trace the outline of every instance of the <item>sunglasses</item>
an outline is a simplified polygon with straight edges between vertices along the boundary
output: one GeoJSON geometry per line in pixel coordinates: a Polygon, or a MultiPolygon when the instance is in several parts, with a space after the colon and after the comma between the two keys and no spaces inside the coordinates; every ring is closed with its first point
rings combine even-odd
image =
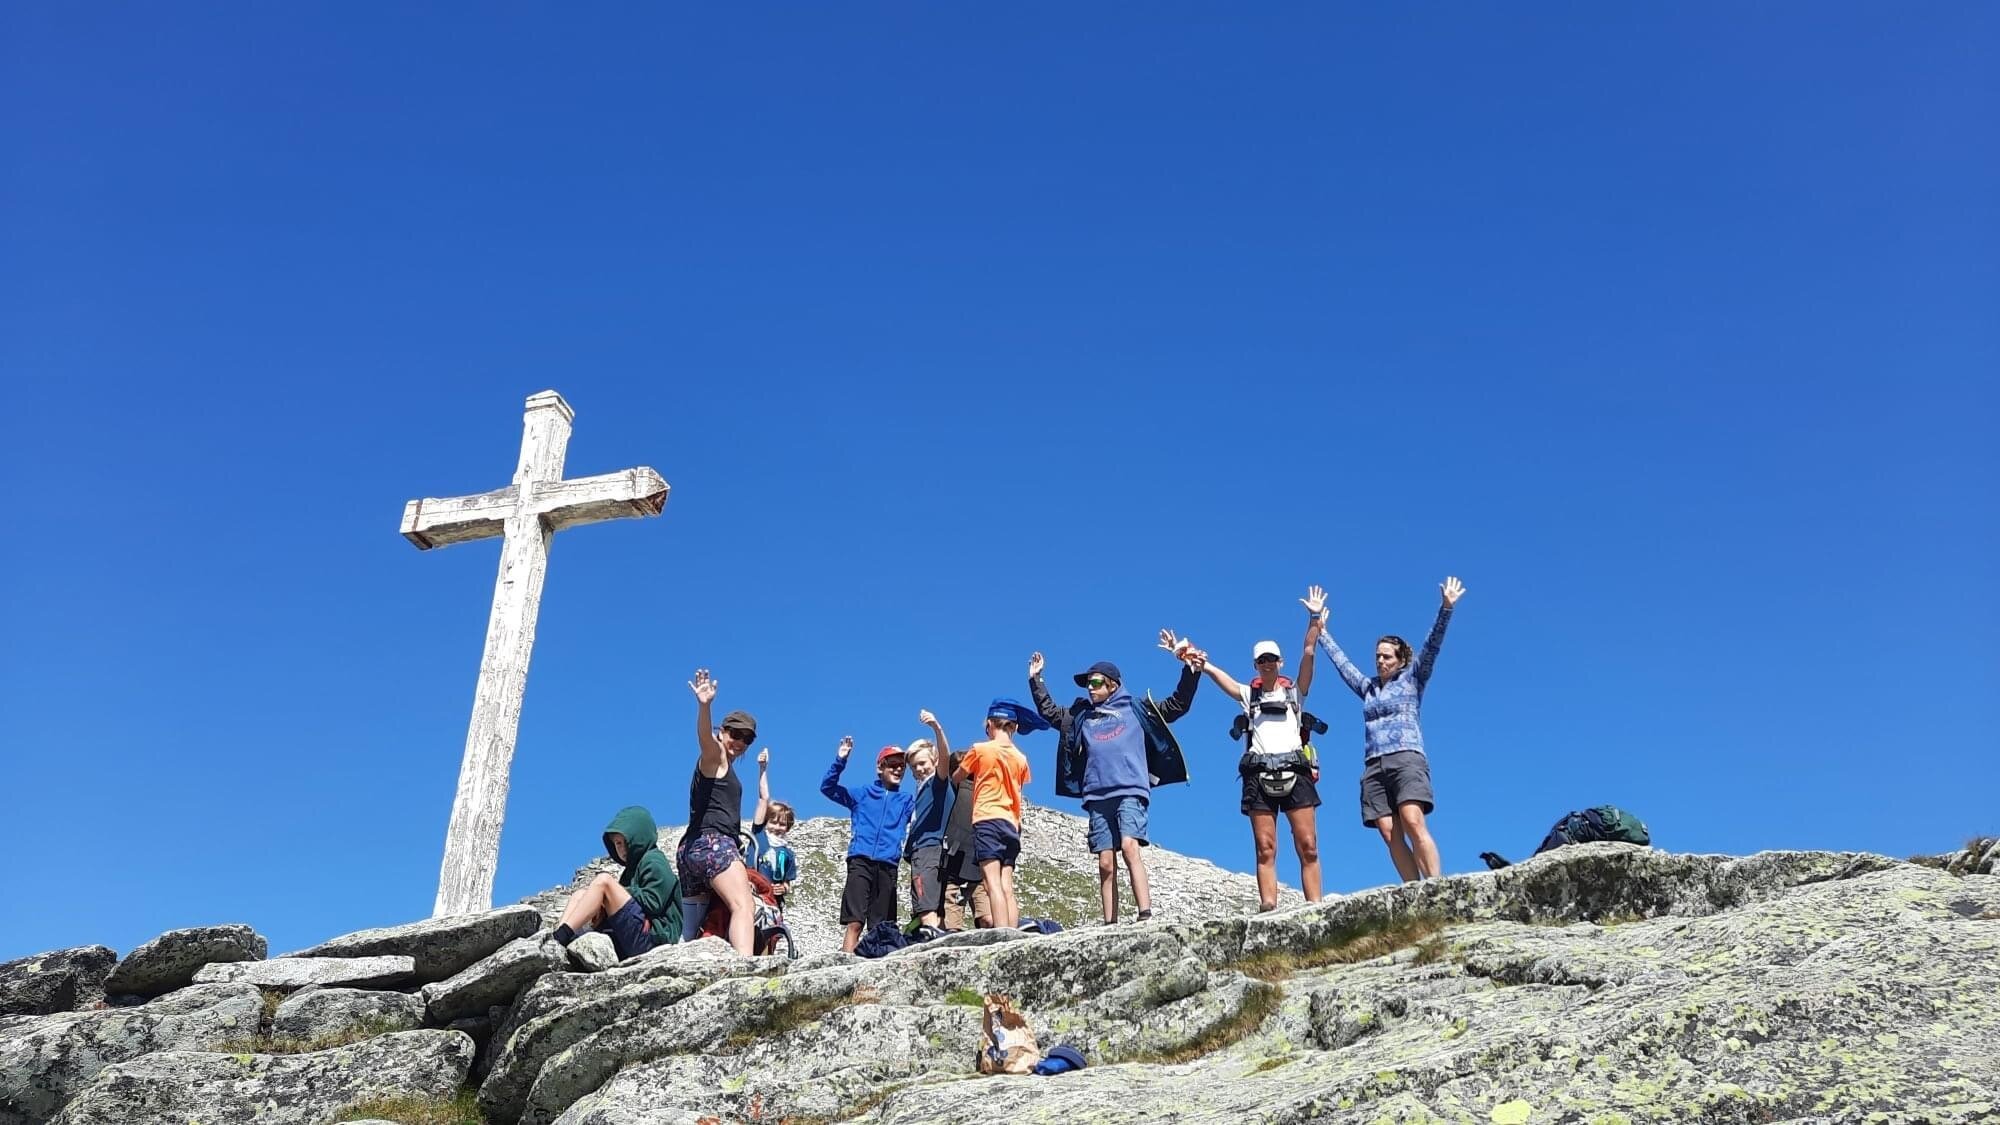
{"type": "Polygon", "coordinates": [[[1276,655],[1263,655],[1255,658],[1255,663],[1260,664],[1275,664],[1281,662],[1281,658],[1276,655]]]}
{"type": "Polygon", "coordinates": [[[739,728],[732,728],[724,727],[721,733],[735,741],[747,744],[755,740],[755,731],[746,731],[739,728]]]}
{"type": "Polygon", "coordinates": [[[1092,688],[1100,688],[1108,685],[1113,682],[1102,676],[1093,675],[1087,678],[1085,682],[1087,687],[1092,688]]]}

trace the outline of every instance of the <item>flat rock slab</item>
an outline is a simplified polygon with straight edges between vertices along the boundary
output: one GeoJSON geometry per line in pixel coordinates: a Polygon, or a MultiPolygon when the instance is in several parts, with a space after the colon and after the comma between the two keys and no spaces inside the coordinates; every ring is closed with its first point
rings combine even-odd
{"type": "Polygon", "coordinates": [[[532,906],[518,905],[487,912],[436,918],[399,926],[365,930],[337,937],[284,958],[349,958],[391,955],[412,958],[418,983],[428,983],[446,980],[499,950],[510,941],[534,935],[542,926],[540,913],[532,906]]]}
{"type": "Polygon", "coordinates": [[[426,1008],[426,1021],[440,1027],[465,1018],[484,1015],[490,1008],[512,1004],[521,991],[545,974],[566,967],[564,949],[551,940],[521,937],[447,980],[425,985],[421,991],[426,1008]]]}
{"type": "Polygon", "coordinates": [[[262,960],[268,952],[268,941],[245,924],[227,924],[173,930],[159,935],[130,952],[104,981],[105,992],[116,995],[156,996],[190,984],[202,966],[217,963],[262,960]]]}
{"type": "Polygon", "coordinates": [[[86,946],[48,952],[0,964],[0,1016],[42,1015],[93,1008],[104,996],[103,982],[117,961],[116,953],[105,946],[86,946]]]}
{"type": "Polygon", "coordinates": [[[413,1031],[387,1035],[341,1048],[294,1055],[236,1055],[189,1052],[164,1052],[107,1068],[53,1120],[52,1125],[131,1125],[138,1122],[197,1122],[206,1125],[317,1125],[338,1119],[343,1110],[374,1100],[401,1097],[447,1099],[453,1096],[470,1068],[475,1046],[467,1036],[447,1031],[413,1031]]]}
{"type": "Polygon", "coordinates": [[[216,985],[183,989],[139,1007],[51,1015],[12,1022],[0,1031],[0,1125],[27,1125],[45,1120],[108,1066],[160,1051],[211,1049],[233,1040],[248,1039],[257,1033],[263,1003],[258,990],[247,985],[216,985]]]}
{"type": "Polygon", "coordinates": [[[213,964],[201,968],[194,976],[197,983],[241,982],[274,989],[295,989],[311,986],[359,988],[389,988],[410,982],[415,975],[414,962],[407,956],[281,958],[266,961],[213,964]]]}
{"type": "Polygon", "coordinates": [[[287,998],[277,1007],[271,1031],[274,1037],[306,1042],[368,1030],[380,1033],[418,1029],[423,1024],[424,1002],[420,997],[402,993],[349,988],[309,988],[287,998]]]}

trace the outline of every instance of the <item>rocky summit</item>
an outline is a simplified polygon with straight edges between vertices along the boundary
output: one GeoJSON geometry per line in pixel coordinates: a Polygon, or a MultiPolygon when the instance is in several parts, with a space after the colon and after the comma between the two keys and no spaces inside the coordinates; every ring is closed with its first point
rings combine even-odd
{"type": "MultiPolygon", "coordinates": [[[[1178,907],[1149,922],[1075,926],[1056,935],[968,931],[867,961],[825,949],[820,935],[801,958],[741,958],[715,939],[667,947],[593,974],[521,934],[518,908],[450,926],[421,921],[315,946],[327,959],[402,958],[418,968],[397,986],[271,985],[332,975],[289,969],[95,1001],[106,967],[101,953],[56,951],[0,967],[0,1012],[0,1059],[0,1122],[311,1125],[360,1120],[455,1125],[721,1125],[726,1122],[1070,1122],[1498,1123],[1970,1123],[2000,1121],[2000,887],[1991,840],[1958,855],[1913,863],[1859,853],[1769,852],[1747,857],[1675,854],[1620,844],[1572,845],[1505,869],[1345,895],[1264,914],[1226,892],[1212,914],[1178,907]],[[983,1006],[1002,994],[1042,1051],[1068,1044],[1087,1065],[1059,1075],[977,1073],[983,1006]]],[[[236,965],[251,961],[232,934],[177,936],[182,948],[213,940],[236,965]]]]}

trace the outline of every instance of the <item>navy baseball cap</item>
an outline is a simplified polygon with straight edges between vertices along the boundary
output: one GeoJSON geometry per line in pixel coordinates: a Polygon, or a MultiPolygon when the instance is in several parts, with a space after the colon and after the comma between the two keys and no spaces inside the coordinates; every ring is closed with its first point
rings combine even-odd
{"type": "Polygon", "coordinates": [[[1122,684],[1122,676],[1117,666],[1109,661],[1099,661],[1090,666],[1085,672],[1077,674],[1072,678],[1078,687],[1087,687],[1087,681],[1091,675],[1101,675],[1110,680],[1122,684]]]}

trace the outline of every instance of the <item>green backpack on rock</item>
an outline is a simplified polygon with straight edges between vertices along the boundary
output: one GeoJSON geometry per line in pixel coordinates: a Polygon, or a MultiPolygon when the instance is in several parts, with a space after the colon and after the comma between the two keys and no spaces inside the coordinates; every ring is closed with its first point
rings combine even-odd
{"type": "MultiPolygon", "coordinates": [[[[1614,805],[1604,805],[1569,813],[1559,819],[1535,851],[1536,855],[1569,844],[1604,841],[1628,843],[1650,847],[1650,833],[1644,822],[1635,815],[1614,805]]],[[[1488,867],[1495,870],[1511,865],[1509,861],[1493,852],[1484,852],[1481,857],[1488,867]]]]}
{"type": "Polygon", "coordinates": [[[1650,846],[1650,835],[1645,823],[1635,815],[1614,805],[1603,805],[1568,814],[1556,823],[1537,850],[1535,855],[1568,844],[1603,841],[1621,842],[1650,846]]]}

